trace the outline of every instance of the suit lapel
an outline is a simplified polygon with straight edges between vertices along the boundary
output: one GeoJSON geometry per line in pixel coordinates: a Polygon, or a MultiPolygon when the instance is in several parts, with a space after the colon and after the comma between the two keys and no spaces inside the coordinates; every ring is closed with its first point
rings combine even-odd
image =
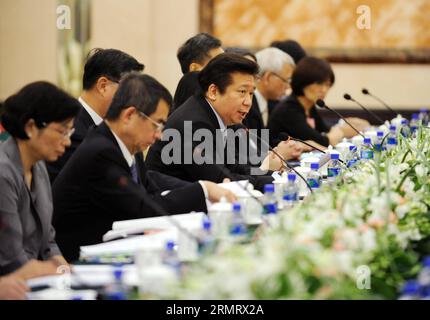
{"type": "Polygon", "coordinates": [[[97,135],[97,134],[101,135],[109,141],[114,147],[115,152],[111,155],[113,160],[119,165],[126,169],[130,176],[131,178],[131,172],[127,162],[125,159],[116,139],[112,132],[105,122],[102,122],[99,126],[92,130],[91,135],[97,135]]]}

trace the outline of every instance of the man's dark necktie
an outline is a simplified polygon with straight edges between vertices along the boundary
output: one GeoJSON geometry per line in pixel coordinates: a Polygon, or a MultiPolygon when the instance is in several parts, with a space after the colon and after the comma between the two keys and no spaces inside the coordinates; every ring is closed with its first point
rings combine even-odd
{"type": "Polygon", "coordinates": [[[130,168],[133,181],[137,184],[139,183],[139,180],[138,176],[137,167],[135,162],[134,161],[130,168]]]}

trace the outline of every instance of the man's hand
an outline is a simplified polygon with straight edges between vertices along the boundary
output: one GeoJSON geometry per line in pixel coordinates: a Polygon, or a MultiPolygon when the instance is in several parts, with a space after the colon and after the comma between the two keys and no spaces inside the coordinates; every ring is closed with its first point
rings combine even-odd
{"type": "Polygon", "coordinates": [[[22,300],[26,299],[26,294],[29,290],[24,280],[14,274],[12,274],[0,278],[0,300],[22,300]]]}
{"type": "Polygon", "coordinates": [[[282,141],[273,149],[282,156],[285,160],[298,159],[300,156],[303,150],[301,146],[301,144],[294,142],[296,141],[288,140],[284,140],[286,141],[282,141]]]}
{"type": "Polygon", "coordinates": [[[219,186],[215,183],[208,181],[202,181],[202,182],[205,186],[208,192],[208,195],[209,201],[214,202],[219,202],[222,197],[225,197],[227,201],[232,202],[237,201],[237,196],[236,198],[235,194],[228,190],[219,186]]]}

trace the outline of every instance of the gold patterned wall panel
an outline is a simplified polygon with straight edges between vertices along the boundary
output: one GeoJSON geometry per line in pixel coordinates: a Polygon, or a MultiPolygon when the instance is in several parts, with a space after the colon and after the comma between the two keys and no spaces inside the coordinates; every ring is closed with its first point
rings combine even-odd
{"type": "Polygon", "coordinates": [[[374,53],[389,55],[408,55],[424,59],[427,63],[430,45],[430,0],[269,0],[201,0],[201,12],[212,12],[212,17],[203,21],[202,28],[212,32],[216,36],[220,38],[225,46],[239,46],[251,48],[259,48],[269,45],[273,40],[296,39],[306,48],[334,53],[368,55],[374,53]]]}

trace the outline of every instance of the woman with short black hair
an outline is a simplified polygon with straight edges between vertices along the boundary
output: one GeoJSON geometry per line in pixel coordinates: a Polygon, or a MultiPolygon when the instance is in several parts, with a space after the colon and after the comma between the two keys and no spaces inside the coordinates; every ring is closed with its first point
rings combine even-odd
{"type": "Polygon", "coordinates": [[[73,132],[73,119],[79,111],[80,105],[78,101],[52,84],[45,82],[34,82],[24,87],[17,93],[8,98],[1,106],[2,110],[1,123],[10,136],[7,140],[0,145],[0,275],[8,274],[16,271],[24,279],[47,274],[55,273],[58,265],[67,265],[55,241],[55,232],[51,224],[53,210],[51,188],[46,168],[44,161],[54,161],[64,153],[66,147],[70,146],[70,137],[73,132]]]}
{"type": "Polygon", "coordinates": [[[275,145],[279,142],[277,138],[280,134],[284,132],[296,138],[313,141],[322,146],[335,145],[345,137],[351,137],[356,134],[352,129],[344,125],[337,125],[330,128],[322,119],[317,110],[315,104],[318,99],[324,99],[335,81],[335,76],[329,63],[325,60],[314,57],[304,57],[297,65],[293,73],[291,82],[292,94],[276,106],[270,117],[268,126],[270,130],[271,144],[275,145]]]}

